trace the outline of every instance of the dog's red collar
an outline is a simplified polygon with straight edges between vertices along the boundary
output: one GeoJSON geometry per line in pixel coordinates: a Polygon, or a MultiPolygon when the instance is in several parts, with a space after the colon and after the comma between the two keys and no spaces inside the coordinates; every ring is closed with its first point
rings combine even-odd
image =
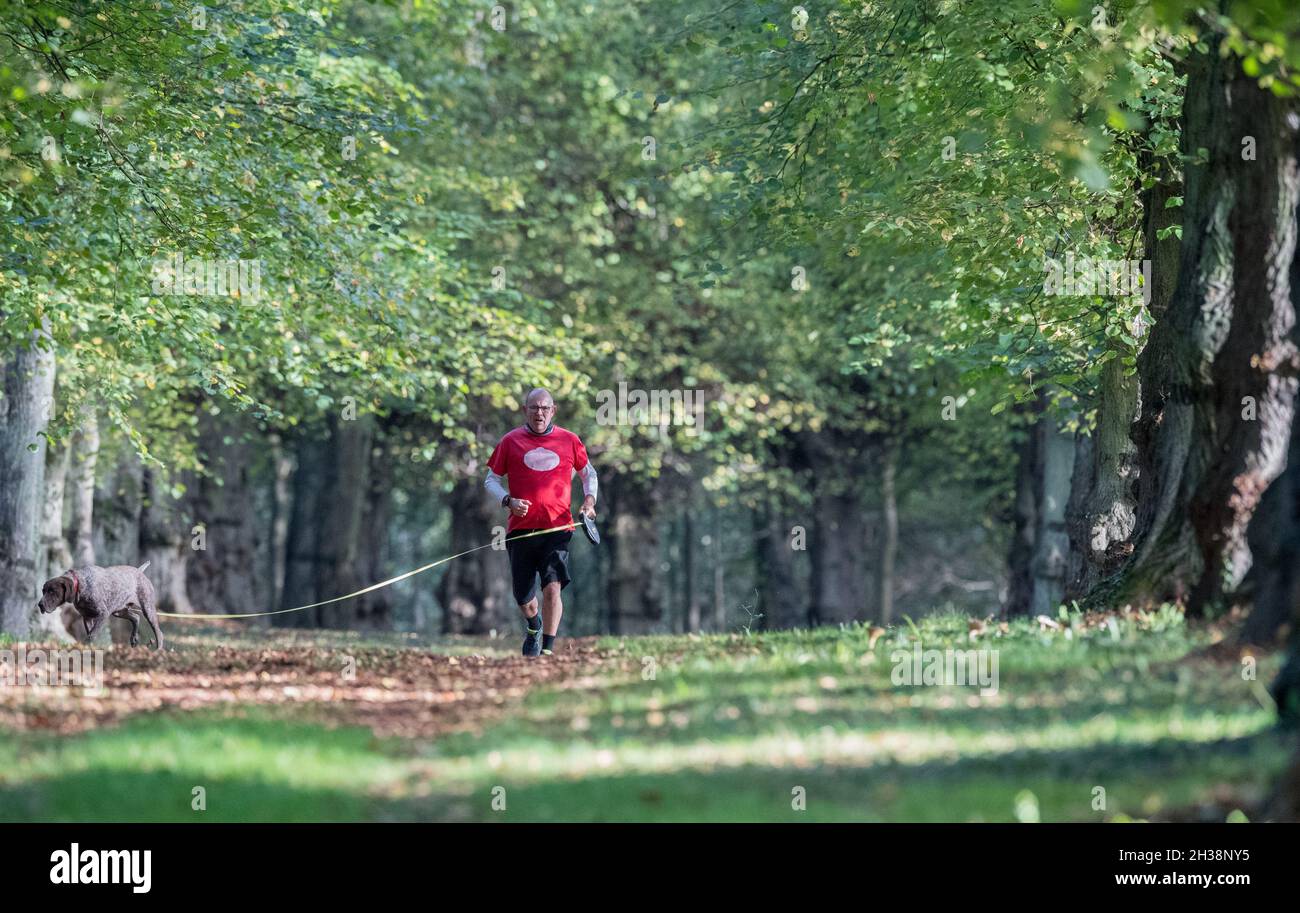
{"type": "Polygon", "coordinates": [[[75,604],[79,591],[79,580],[74,570],[69,569],[68,574],[72,578],[74,585],[73,596],[71,601],[75,604]]]}

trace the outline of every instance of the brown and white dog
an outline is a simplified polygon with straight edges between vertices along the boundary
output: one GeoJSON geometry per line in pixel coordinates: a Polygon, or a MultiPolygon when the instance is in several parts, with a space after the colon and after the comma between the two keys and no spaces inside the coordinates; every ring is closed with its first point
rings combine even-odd
{"type": "Polygon", "coordinates": [[[156,600],[153,585],[144,573],[149,561],[140,567],[124,566],[74,568],[44,583],[38,607],[43,614],[53,612],[65,604],[71,604],[81,617],[85,631],[85,637],[88,642],[107,618],[113,616],[128,620],[132,626],[130,640],[132,646],[139,645],[139,625],[141,613],[147,619],[155,635],[155,649],[162,649],[163,640],[156,611],[156,600]]]}

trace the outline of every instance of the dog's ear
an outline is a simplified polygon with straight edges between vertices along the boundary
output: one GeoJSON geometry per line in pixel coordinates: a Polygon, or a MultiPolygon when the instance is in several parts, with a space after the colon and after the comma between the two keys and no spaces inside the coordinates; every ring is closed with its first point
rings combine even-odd
{"type": "Polygon", "coordinates": [[[65,576],[56,577],[56,582],[60,588],[59,593],[60,605],[72,601],[73,593],[73,589],[71,580],[65,576]]]}

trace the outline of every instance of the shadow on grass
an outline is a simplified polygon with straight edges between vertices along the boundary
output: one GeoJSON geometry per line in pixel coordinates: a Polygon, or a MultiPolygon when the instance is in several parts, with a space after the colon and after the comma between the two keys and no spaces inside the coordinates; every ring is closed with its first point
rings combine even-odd
{"type": "Polygon", "coordinates": [[[233,716],[211,714],[157,715],[133,720],[120,727],[69,737],[34,734],[10,734],[0,748],[0,816],[9,821],[142,822],[315,822],[381,820],[423,820],[456,816],[441,797],[408,801],[388,795],[405,781],[406,768],[386,744],[362,729],[329,729],[256,714],[233,716]],[[197,790],[202,790],[204,809],[197,809],[197,790]]]}
{"type": "Polygon", "coordinates": [[[1278,732],[1193,744],[1169,737],[1146,744],[1099,744],[1060,750],[1017,749],[989,756],[907,763],[892,760],[738,765],[647,771],[590,771],[585,776],[508,773],[475,762],[485,745],[463,744],[469,775],[449,779],[411,754],[407,744],[376,739],[361,729],[330,729],[254,714],[156,716],[73,738],[25,735],[0,746],[0,814],[8,821],[143,822],[524,821],[735,821],[739,822],[1109,820],[1117,816],[1139,818],[1228,796],[1258,797],[1286,762],[1291,742],[1278,732]],[[493,810],[496,786],[506,787],[506,809],[493,810]],[[195,787],[205,790],[206,811],[193,809],[195,787]],[[1106,809],[1095,808],[1097,786],[1106,790],[1106,809]],[[794,808],[801,794],[805,810],[794,808]]]}
{"type": "Polygon", "coordinates": [[[556,779],[509,786],[506,811],[489,812],[486,802],[474,803],[476,819],[530,822],[925,822],[1104,821],[1148,818],[1176,809],[1205,804],[1207,820],[1221,821],[1240,802],[1257,805],[1288,758],[1289,743],[1275,732],[1195,746],[1195,753],[1174,739],[1148,746],[1100,746],[1062,751],[1015,751],[997,757],[930,762],[912,765],[888,762],[867,767],[823,765],[779,768],[753,765],[700,771],[595,775],[579,779],[556,779]]]}

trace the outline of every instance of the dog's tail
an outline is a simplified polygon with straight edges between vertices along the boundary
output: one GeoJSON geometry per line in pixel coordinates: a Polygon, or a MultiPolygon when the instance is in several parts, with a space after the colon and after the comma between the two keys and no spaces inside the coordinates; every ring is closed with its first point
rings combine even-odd
{"type": "Polygon", "coordinates": [[[151,562],[147,561],[137,569],[141,572],[146,570],[151,562]]]}

